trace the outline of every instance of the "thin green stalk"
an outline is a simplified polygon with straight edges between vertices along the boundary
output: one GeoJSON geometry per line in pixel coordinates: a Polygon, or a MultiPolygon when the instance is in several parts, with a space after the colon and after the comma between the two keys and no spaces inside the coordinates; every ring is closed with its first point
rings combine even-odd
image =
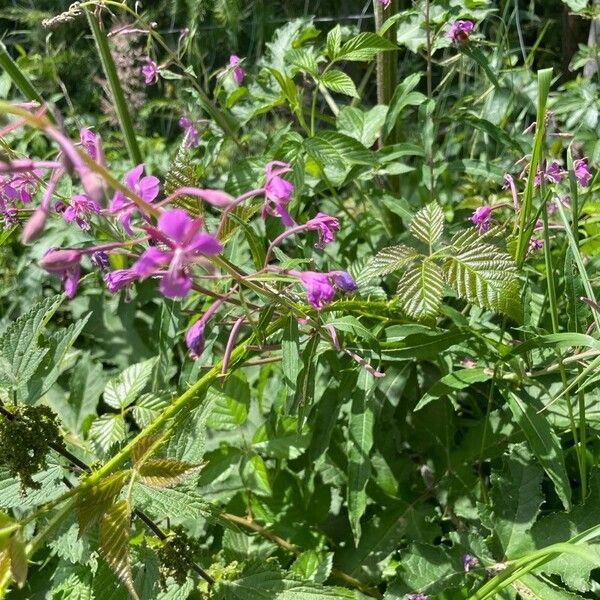
{"type": "Polygon", "coordinates": [[[519,266],[524,263],[530,237],[535,223],[530,221],[533,204],[534,181],[538,167],[543,161],[543,144],[545,132],[545,118],[546,106],[549,93],[552,75],[552,69],[538,70],[538,99],[536,123],[536,129],[532,153],[519,221],[519,233],[517,242],[516,259],[519,266]]]}
{"type": "Polygon", "coordinates": [[[104,72],[109,84],[120,127],[122,131],[129,156],[134,164],[138,164],[143,162],[142,156],[136,139],[135,132],[124,94],[119,79],[116,67],[108,44],[108,40],[106,35],[99,25],[98,21],[93,13],[86,9],[86,14],[95,42],[98,53],[104,72]]]}
{"type": "Polygon", "coordinates": [[[26,75],[12,58],[9,54],[4,44],[0,41],[0,66],[6,71],[10,78],[28,100],[37,102],[43,105],[45,101],[26,75]]]}

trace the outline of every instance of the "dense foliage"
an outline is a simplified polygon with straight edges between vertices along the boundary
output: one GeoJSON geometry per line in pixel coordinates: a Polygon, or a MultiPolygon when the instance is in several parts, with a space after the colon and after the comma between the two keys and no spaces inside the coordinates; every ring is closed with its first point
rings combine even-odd
{"type": "Polygon", "coordinates": [[[600,118],[600,5],[584,0],[521,3],[487,0],[437,0],[297,3],[184,0],[150,6],[118,0],[85,0],[57,8],[56,2],[11,3],[0,10],[6,36],[0,47],[0,308],[0,598],[70,600],[215,598],[224,600],[345,598],[398,600],[577,599],[597,597],[600,590],[600,306],[598,302],[600,118]]]}

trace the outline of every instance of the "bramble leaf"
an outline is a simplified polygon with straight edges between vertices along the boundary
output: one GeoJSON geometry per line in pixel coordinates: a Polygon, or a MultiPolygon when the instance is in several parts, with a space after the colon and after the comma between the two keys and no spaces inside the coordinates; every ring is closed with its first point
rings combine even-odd
{"type": "Polygon", "coordinates": [[[365,283],[377,277],[386,275],[394,272],[404,267],[421,256],[414,248],[403,245],[399,245],[386,248],[382,250],[375,256],[370,259],[357,279],[357,284],[365,283]]]}
{"type": "Polygon", "coordinates": [[[130,366],[118,375],[110,379],[106,386],[103,397],[105,402],[113,408],[118,409],[125,408],[134,402],[147,384],[152,374],[152,372],[157,362],[157,358],[153,358],[130,366]]]}
{"type": "Polygon", "coordinates": [[[156,488],[160,488],[173,486],[184,480],[190,473],[190,472],[199,468],[199,466],[170,459],[157,459],[144,462],[137,470],[139,475],[139,480],[146,485],[156,488]]]}
{"type": "Polygon", "coordinates": [[[442,210],[437,202],[430,202],[416,213],[415,217],[410,221],[409,229],[414,236],[431,247],[442,235],[444,228],[444,215],[442,210]]]}
{"type": "Polygon", "coordinates": [[[397,293],[401,308],[410,316],[420,320],[430,319],[438,314],[444,290],[444,281],[442,269],[432,260],[425,258],[419,263],[409,268],[403,275],[398,284],[397,293]]]}
{"type": "Polygon", "coordinates": [[[339,70],[333,69],[323,73],[319,78],[319,81],[327,88],[334,92],[343,94],[355,98],[359,98],[359,96],[355,85],[352,79],[346,74],[339,70]]]}

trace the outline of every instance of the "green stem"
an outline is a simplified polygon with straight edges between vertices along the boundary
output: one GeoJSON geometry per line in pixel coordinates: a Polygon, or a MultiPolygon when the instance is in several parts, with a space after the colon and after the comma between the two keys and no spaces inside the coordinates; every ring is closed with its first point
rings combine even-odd
{"type": "Polygon", "coordinates": [[[142,156],[135,136],[135,132],[127,104],[112,55],[109,46],[107,36],[100,27],[97,18],[87,9],[86,14],[95,42],[103,69],[109,84],[120,127],[122,131],[127,149],[131,160],[136,165],[143,162],[142,156]]]}
{"type": "Polygon", "coordinates": [[[41,95],[33,85],[26,75],[12,58],[9,54],[4,44],[0,41],[0,66],[6,71],[10,78],[28,100],[38,102],[42,105],[45,104],[44,100],[41,95]]]}

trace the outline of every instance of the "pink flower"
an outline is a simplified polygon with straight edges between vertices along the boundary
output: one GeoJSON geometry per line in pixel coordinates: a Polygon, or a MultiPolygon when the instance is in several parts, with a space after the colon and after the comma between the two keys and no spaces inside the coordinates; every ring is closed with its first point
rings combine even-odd
{"type": "Polygon", "coordinates": [[[81,144],[84,148],[90,157],[95,160],[97,159],[97,150],[98,136],[89,128],[80,128],[80,138],[81,144]]]}
{"type": "Polygon", "coordinates": [[[560,182],[563,175],[560,165],[555,161],[554,161],[549,165],[546,164],[543,171],[539,167],[536,175],[534,179],[534,185],[538,187],[541,183],[542,175],[545,181],[549,181],[556,184],[560,182]]]}
{"type": "Polygon", "coordinates": [[[84,194],[77,194],[72,197],[69,205],[63,213],[63,217],[66,222],[70,222],[75,221],[82,230],[89,230],[90,226],[88,220],[87,220],[92,213],[100,213],[100,207],[95,201],[91,200],[84,194]]]}
{"type": "Polygon", "coordinates": [[[473,213],[471,217],[472,222],[479,227],[480,232],[487,231],[490,227],[492,207],[485,205],[477,208],[473,213]]]}
{"type": "Polygon", "coordinates": [[[333,217],[323,213],[319,213],[313,218],[306,222],[305,228],[311,230],[318,230],[319,234],[319,238],[317,246],[321,248],[333,241],[335,232],[339,231],[339,221],[333,217]]]}
{"type": "Polygon", "coordinates": [[[332,277],[335,285],[345,293],[349,293],[355,291],[358,287],[356,283],[350,274],[344,271],[333,271],[328,274],[332,277]]]}
{"type": "MultiPolygon", "coordinates": [[[[160,183],[159,179],[153,176],[142,176],[145,167],[141,163],[126,173],[124,181],[128,188],[133,191],[142,198],[145,202],[151,202],[158,196],[160,183]]],[[[119,189],[115,193],[110,203],[110,211],[114,213],[119,213],[119,220],[128,234],[133,235],[130,223],[131,216],[137,208],[119,189]]]]}
{"type": "Polygon", "coordinates": [[[264,220],[267,214],[278,215],[286,226],[293,226],[295,223],[286,208],[287,203],[289,203],[294,187],[292,183],[280,177],[280,175],[291,170],[290,165],[286,163],[278,161],[271,161],[265,167],[265,175],[266,177],[264,187],[265,201],[262,206],[261,215],[264,220]]]}
{"type": "Polygon", "coordinates": [[[141,71],[144,76],[146,85],[151,85],[157,82],[158,78],[158,65],[149,57],[145,57],[146,64],[142,66],[141,71]]]}
{"type": "Polygon", "coordinates": [[[346,271],[334,271],[326,273],[313,272],[309,271],[302,272],[294,271],[289,271],[289,273],[299,278],[306,290],[308,303],[318,310],[333,300],[335,293],[334,285],[346,293],[356,290],[357,286],[352,277],[346,271]]]}
{"type": "Polygon", "coordinates": [[[204,349],[205,340],[204,339],[205,320],[203,316],[193,324],[188,330],[185,337],[186,345],[188,348],[190,357],[195,360],[201,355],[204,349]]]}
{"type": "Polygon", "coordinates": [[[468,41],[470,32],[471,32],[474,26],[473,22],[469,20],[457,20],[451,24],[450,28],[446,34],[446,37],[450,39],[454,42],[458,42],[463,43],[468,41]]]}
{"type": "Polygon", "coordinates": [[[577,180],[582,187],[587,187],[591,178],[591,174],[588,168],[585,157],[584,159],[575,160],[573,165],[574,169],[574,173],[577,180]]]}
{"type": "Polygon", "coordinates": [[[185,117],[179,118],[179,124],[184,130],[184,143],[185,147],[194,147],[198,145],[199,141],[199,134],[198,130],[194,125],[191,119],[185,117]]]}
{"type": "Polygon", "coordinates": [[[469,572],[471,569],[476,567],[479,563],[478,559],[475,557],[469,554],[465,554],[463,557],[463,565],[465,572],[469,572]]]}
{"type": "Polygon", "coordinates": [[[529,252],[534,252],[542,248],[544,244],[544,240],[538,238],[532,235],[529,239],[528,248],[529,252]]]}
{"type": "Polygon", "coordinates": [[[241,84],[245,76],[245,73],[243,69],[240,65],[241,60],[236,54],[232,54],[229,59],[229,64],[232,69],[232,76],[235,82],[239,85],[241,84]]]}
{"type": "Polygon", "coordinates": [[[161,273],[160,291],[167,297],[183,297],[189,292],[192,286],[192,280],[188,272],[188,266],[193,263],[198,256],[217,254],[222,251],[223,247],[212,235],[200,231],[202,219],[192,219],[181,207],[162,212],[158,219],[158,228],[147,226],[146,229],[155,240],[164,244],[168,248],[164,250],[154,246],[147,249],[136,262],[131,269],[141,277],[156,273],[162,266],[168,269],[161,273]]]}
{"type": "Polygon", "coordinates": [[[116,270],[105,274],[103,278],[106,284],[108,291],[112,293],[115,293],[125,286],[139,278],[139,274],[132,269],[118,269],[116,270]]]}
{"type": "Polygon", "coordinates": [[[33,170],[16,172],[11,178],[4,177],[0,178],[0,195],[10,200],[19,200],[24,203],[30,202],[33,194],[37,187],[42,173],[38,168],[33,170]]]}
{"type": "Polygon", "coordinates": [[[76,250],[49,248],[39,262],[40,267],[50,273],[56,274],[60,276],[64,284],[65,291],[67,298],[73,298],[76,292],[80,276],[80,261],[81,253],[76,250]]]}

